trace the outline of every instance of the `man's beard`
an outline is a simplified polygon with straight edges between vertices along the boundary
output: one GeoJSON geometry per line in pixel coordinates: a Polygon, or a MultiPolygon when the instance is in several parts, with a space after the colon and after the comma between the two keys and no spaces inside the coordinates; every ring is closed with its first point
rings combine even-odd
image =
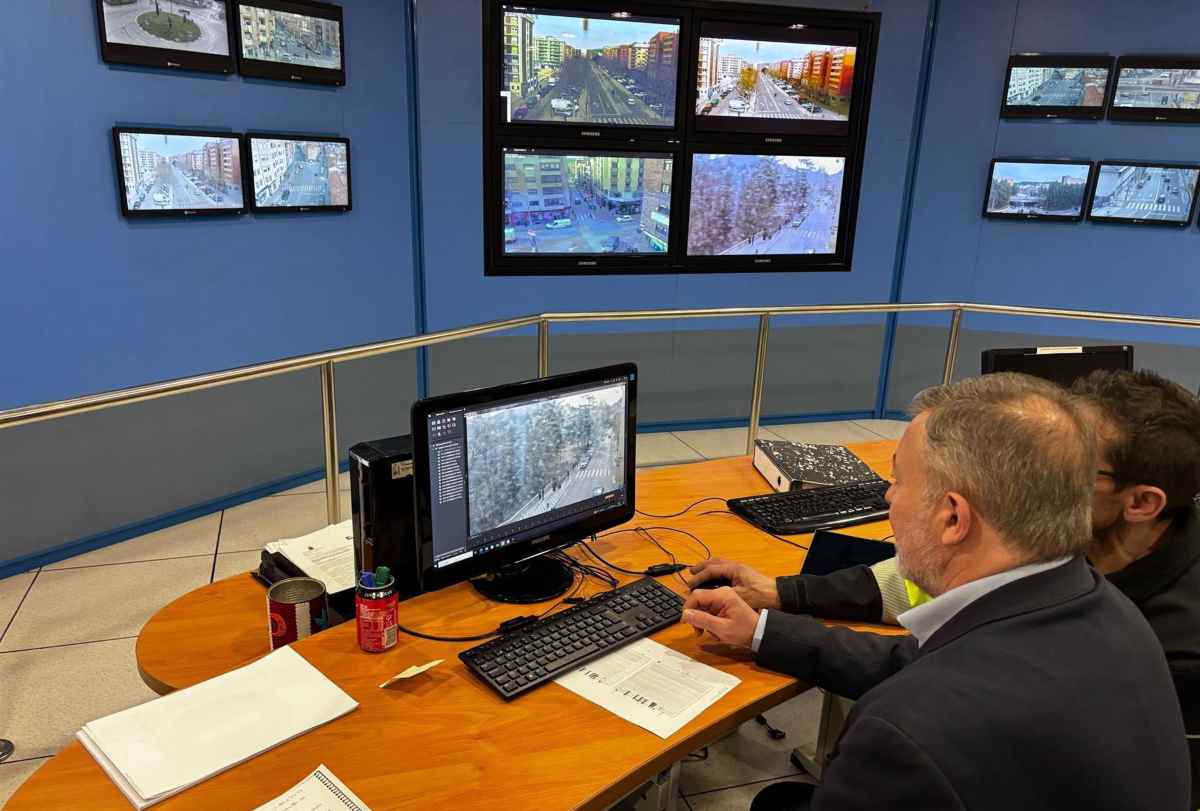
{"type": "Polygon", "coordinates": [[[897,568],[902,577],[918,586],[922,591],[933,596],[940,594],[944,563],[932,538],[926,537],[922,542],[902,554],[897,550],[897,568]]]}

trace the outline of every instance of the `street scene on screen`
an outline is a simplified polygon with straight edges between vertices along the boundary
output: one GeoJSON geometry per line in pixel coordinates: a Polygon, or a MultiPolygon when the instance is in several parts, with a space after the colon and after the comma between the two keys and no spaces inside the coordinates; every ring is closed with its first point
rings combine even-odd
{"type": "Polygon", "coordinates": [[[1168,69],[1133,69],[1127,68],[1120,71],[1112,106],[1122,107],[1200,110],[1200,70],[1168,69]]]}
{"type": "Polygon", "coordinates": [[[1096,107],[1103,107],[1109,70],[1103,68],[1012,67],[1007,90],[1006,103],[1011,106],[1096,107]]]}
{"type": "Polygon", "coordinates": [[[101,0],[107,41],[116,44],[169,49],[219,55],[229,55],[228,25],[224,3],[219,0],[101,0]]]}
{"type": "Polygon", "coordinates": [[[1174,222],[1185,222],[1189,219],[1199,171],[1194,169],[1121,165],[1103,165],[1100,169],[1091,212],[1092,216],[1174,222]]]}
{"type": "Polygon", "coordinates": [[[240,34],[245,58],[336,70],[341,68],[341,33],[338,21],[242,4],[240,8],[240,34]]]}
{"type": "Polygon", "coordinates": [[[280,140],[253,138],[251,144],[255,199],[259,206],[284,206],[295,207],[349,205],[349,191],[347,146],[343,143],[291,140],[280,140]]]}
{"type": "Polygon", "coordinates": [[[1085,165],[1006,163],[996,163],[992,175],[987,209],[989,213],[1010,214],[1032,214],[1066,216],[1076,216],[1081,213],[1090,169],[1085,165]]]}
{"type": "Polygon", "coordinates": [[[700,39],[697,84],[696,114],[703,116],[725,116],[754,118],[846,121],[849,113],[856,51],[851,47],[704,37],[700,39]]]}
{"type": "Polygon", "coordinates": [[[243,207],[240,145],[238,139],[179,135],[120,133],[119,138],[121,169],[125,186],[127,208],[132,211],[185,210],[239,208],[243,207]]]}
{"type": "Polygon", "coordinates": [[[845,158],[759,155],[696,154],[693,164],[688,245],[688,255],[818,254],[834,252],[836,246],[845,158]]]}
{"type": "Polygon", "coordinates": [[[625,413],[625,386],[618,384],[539,401],[466,414],[470,536],[476,535],[620,489],[624,481],[625,413]]]}

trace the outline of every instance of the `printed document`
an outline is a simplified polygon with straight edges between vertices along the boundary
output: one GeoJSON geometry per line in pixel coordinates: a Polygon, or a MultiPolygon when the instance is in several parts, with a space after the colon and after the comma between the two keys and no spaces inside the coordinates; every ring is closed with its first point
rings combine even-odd
{"type": "Polygon", "coordinates": [[[355,587],[356,581],[354,562],[353,535],[351,519],[297,538],[283,539],[265,544],[267,552],[280,553],[309,576],[323,582],[329,595],[355,587]]]}
{"type": "Polygon", "coordinates": [[[362,801],[323,764],[322,764],[302,781],[274,800],[257,807],[254,811],[371,811],[362,801]]]}

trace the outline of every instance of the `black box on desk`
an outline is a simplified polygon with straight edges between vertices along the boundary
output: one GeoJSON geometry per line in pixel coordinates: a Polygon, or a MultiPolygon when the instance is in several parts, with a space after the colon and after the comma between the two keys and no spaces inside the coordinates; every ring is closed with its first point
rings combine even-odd
{"type": "Polygon", "coordinates": [[[402,600],[422,593],[418,552],[415,534],[412,439],[411,434],[357,443],[349,449],[349,458],[355,564],[356,574],[382,565],[389,567],[395,578],[397,592],[402,600]]]}

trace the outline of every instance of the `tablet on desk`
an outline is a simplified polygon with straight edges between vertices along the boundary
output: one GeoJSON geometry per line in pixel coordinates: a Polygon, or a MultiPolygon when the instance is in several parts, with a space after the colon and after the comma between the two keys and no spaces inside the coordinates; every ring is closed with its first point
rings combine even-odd
{"type": "Polygon", "coordinates": [[[824,575],[849,567],[859,565],[871,566],[895,555],[895,546],[888,542],[864,539],[826,530],[818,530],[814,535],[801,570],[802,574],[824,575]]]}

